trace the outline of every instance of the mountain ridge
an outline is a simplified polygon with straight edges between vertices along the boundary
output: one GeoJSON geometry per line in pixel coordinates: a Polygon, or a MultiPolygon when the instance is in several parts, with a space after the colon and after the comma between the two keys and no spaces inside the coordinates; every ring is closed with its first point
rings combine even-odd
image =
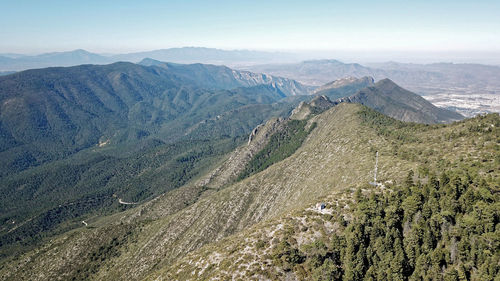
{"type": "MultiPolygon", "coordinates": [[[[374,154],[377,150],[380,156],[378,181],[383,184],[404,181],[407,171],[420,169],[424,159],[428,168],[439,169],[460,163],[460,157],[469,154],[467,159],[476,157],[484,152],[475,144],[460,141],[463,132],[473,132],[485,136],[480,140],[490,147],[496,126],[492,131],[489,121],[495,123],[499,116],[471,119],[449,125],[437,125],[407,124],[384,116],[359,104],[342,103],[308,120],[308,124],[318,123],[298,150],[289,157],[261,172],[228,186],[202,191],[199,199],[166,216],[149,221],[148,212],[154,212],[155,208],[164,208],[183,190],[189,193],[190,186],[186,186],[171,194],[165,195],[155,201],[156,207],[150,210],[133,209],[103,221],[90,221],[98,228],[92,229],[81,229],[71,236],[64,235],[50,243],[39,253],[44,256],[52,256],[49,276],[42,277],[35,269],[46,268],[50,259],[36,258],[30,252],[20,260],[28,270],[20,270],[18,261],[3,267],[8,276],[43,280],[55,274],[62,276],[85,276],[97,279],[103,279],[127,277],[134,280],[164,278],[195,279],[215,273],[235,276],[239,271],[225,271],[226,266],[232,267],[222,255],[219,259],[203,259],[206,249],[215,254],[227,249],[243,255],[245,247],[231,235],[247,230],[253,231],[266,229],[257,223],[270,223],[295,210],[308,208],[326,196],[345,192],[350,195],[357,187],[366,188],[373,175],[374,154]],[[91,237],[109,237],[109,241],[98,242],[114,251],[97,255],[104,258],[100,265],[88,267],[87,257],[98,254],[97,246],[88,243],[97,241],[91,237]],[[60,258],[73,251],[73,267],[66,267],[69,261],[60,258]],[[140,231],[126,221],[131,217],[135,217],[134,224],[140,224],[140,231]],[[217,248],[219,244],[209,244],[218,241],[236,243],[217,248]],[[191,254],[175,263],[177,258],[192,250],[191,254]],[[200,263],[186,265],[186,259],[191,259],[200,263]],[[480,127],[490,129],[474,131],[477,121],[480,127]],[[455,134],[450,138],[446,137],[451,133],[455,134]],[[127,229],[132,233],[124,235],[127,229]],[[424,152],[431,149],[432,153],[424,152]],[[217,265],[222,260],[226,262],[217,265]]],[[[251,235],[251,240],[244,240],[252,251],[258,241],[251,235]]],[[[242,272],[248,272],[254,276],[269,276],[261,272],[254,273],[252,266],[242,272]]],[[[492,162],[491,156],[479,169],[488,170],[492,162]]],[[[273,242],[265,242],[269,245],[277,245],[273,242]]]]}
{"type": "Polygon", "coordinates": [[[252,64],[268,62],[281,62],[295,60],[291,54],[276,52],[270,52],[243,50],[225,50],[212,48],[194,47],[161,49],[149,51],[120,54],[99,54],[80,49],[68,51],[43,53],[36,55],[8,54],[0,54],[0,71],[18,71],[30,69],[49,67],[53,67],[74,66],[84,64],[107,64],[122,61],[137,63],[142,60],[149,57],[163,61],[169,61],[179,63],[197,63],[226,64],[230,65],[241,64],[252,64]]]}
{"type": "Polygon", "coordinates": [[[339,99],[338,102],[345,102],[345,101],[363,104],[389,116],[402,121],[422,123],[448,123],[465,118],[458,113],[436,107],[420,96],[402,88],[389,79],[386,78],[377,82],[373,85],[361,90],[353,96],[339,99]]]}
{"type": "Polygon", "coordinates": [[[313,91],[313,87],[307,86],[290,79],[246,71],[238,71],[225,66],[219,66],[208,64],[194,63],[196,64],[181,64],[171,63],[154,60],[149,58],[145,58],[138,64],[148,66],[154,66],[174,71],[177,77],[181,77],[186,80],[190,80],[194,84],[204,81],[205,83],[201,87],[210,89],[212,87],[210,82],[212,81],[219,85],[224,85],[224,88],[228,89],[240,87],[248,87],[263,84],[267,84],[277,88],[286,93],[287,96],[294,95],[306,95],[313,91]],[[193,77],[192,73],[196,73],[198,75],[193,77]]]}
{"type": "MultiPolygon", "coordinates": [[[[174,118],[197,104],[192,99],[198,99],[203,96],[213,96],[208,90],[229,90],[235,88],[269,84],[268,88],[254,89],[258,92],[254,96],[247,90],[235,90],[248,101],[239,100],[233,102],[242,104],[249,103],[260,95],[269,97],[265,103],[271,103],[291,94],[305,94],[306,88],[290,80],[248,73],[241,75],[228,68],[219,66],[194,65],[186,66],[176,65],[176,69],[154,68],[122,62],[103,66],[85,65],[67,68],[51,68],[25,71],[0,77],[0,97],[2,104],[2,122],[0,126],[2,133],[2,151],[26,143],[40,142],[46,139],[53,139],[71,144],[77,150],[99,143],[97,138],[113,136],[112,131],[128,126],[125,120],[134,120],[139,127],[145,125],[155,131],[162,123],[174,118]],[[90,128],[85,130],[97,131],[92,135],[82,136],[82,128],[90,128]],[[164,104],[160,106],[153,104],[155,99],[166,99],[164,104]],[[59,134],[50,135],[57,131],[73,136],[68,139],[59,134]],[[94,122],[97,116],[106,119],[110,122],[94,122]],[[194,79],[188,74],[199,73],[200,79],[194,79]],[[252,75],[263,79],[255,80],[252,75]],[[76,137],[82,140],[71,139],[76,137]]],[[[234,96],[232,92],[219,93],[234,96]]],[[[152,133],[145,131],[146,136],[152,133]]]]}
{"type": "Polygon", "coordinates": [[[315,91],[315,98],[308,104],[301,103],[294,111],[296,118],[303,118],[312,113],[318,113],[337,104],[345,102],[352,103],[360,103],[388,116],[402,121],[431,124],[436,123],[449,123],[464,119],[464,117],[458,113],[437,107],[432,104],[420,96],[401,87],[389,79],[383,79],[375,83],[371,77],[364,77],[362,78],[349,78],[337,80],[326,84],[315,91]]]}
{"type": "Polygon", "coordinates": [[[371,76],[377,81],[385,78],[389,78],[402,87],[420,95],[437,105],[460,113],[469,117],[488,112],[500,112],[500,107],[497,97],[500,92],[500,67],[491,65],[463,64],[444,63],[424,64],[384,63],[373,63],[364,65],[349,63],[343,63],[336,60],[317,60],[298,63],[258,65],[241,68],[247,70],[268,73],[272,75],[287,77],[309,85],[321,86],[333,80],[351,76],[356,77],[371,76]]]}

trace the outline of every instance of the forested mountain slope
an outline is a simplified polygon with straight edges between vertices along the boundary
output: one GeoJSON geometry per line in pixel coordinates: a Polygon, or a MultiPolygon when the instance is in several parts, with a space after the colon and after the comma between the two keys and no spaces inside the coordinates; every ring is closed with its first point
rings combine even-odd
{"type": "Polygon", "coordinates": [[[135,202],[140,202],[185,184],[213,165],[246,139],[248,132],[261,123],[274,116],[286,116],[305,96],[287,97],[288,93],[271,83],[255,81],[245,84],[243,78],[232,84],[227,82],[217,72],[228,68],[202,65],[183,66],[177,64],[174,69],[125,63],[117,63],[109,65],[86,65],[64,68],[50,68],[24,71],[0,78],[0,185],[1,257],[17,250],[7,248],[28,246],[44,237],[79,226],[82,216],[101,214],[122,209],[116,197],[135,202]],[[192,78],[210,76],[208,80],[192,78]],[[236,85],[249,87],[229,88],[236,85]]]}
{"type": "MultiPolygon", "coordinates": [[[[366,217],[363,202],[382,202],[380,207],[402,215],[399,219],[408,220],[410,226],[417,222],[413,216],[405,213],[409,203],[401,204],[397,190],[402,187],[403,194],[419,196],[413,186],[431,181],[432,175],[452,172],[471,176],[469,189],[491,199],[482,199],[487,206],[498,203],[498,130],[500,123],[498,115],[476,118],[449,125],[425,125],[399,122],[356,104],[342,103],[318,115],[307,116],[302,120],[278,120],[271,122],[286,122],[270,135],[267,143],[247,161],[240,162],[251,171],[238,178],[212,185],[203,180],[197,184],[184,186],[145,205],[108,218],[90,221],[90,228],[82,228],[60,236],[37,250],[3,264],[1,270],[5,280],[14,279],[44,280],[59,277],[67,279],[156,279],[160,274],[165,279],[249,278],[268,279],[308,279],[322,273],[354,279],[373,274],[373,270],[386,267],[366,251],[374,247],[369,240],[346,240],[346,235],[364,235],[358,228],[377,223],[366,217]],[[379,152],[378,181],[381,185],[373,188],[366,183],[372,181],[376,150],[379,152]],[[305,209],[319,202],[326,202],[331,215],[312,212],[305,209]],[[353,253],[363,261],[362,265],[350,264],[353,253]],[[306,245],[316,239],[323,239],[322,244],[306,245]],[[376,193],[379,199],[370,199],[370,193],[376,193]],[[406,180],[411,169],[415,175],[406,180]],[[362,195],[353,196],[360,187],[362,195]],[[356,244],[337,247],[347,242],[356,244]],[[360,252],[360,242],[365,250],[360,252]]],[[[394,278],[409,276],[416,270],[411,258],[393,259],[388,255],[399,256],[395,249],[387,248],[387,261],[409,263],[401,267],[393,266],[388,274],[394,278]]],[[[470,276],[476,276],[473,270],[479,260],[494,267],[486,270],[485,277],[499,271],[495,267],[498,249],[493,239],[487,252],[473,264],[464,267],[470,276]]],[[[450,218],[448,226],[453,228],[460,219],[459,214],[470,210],[454,209],[454,213],[447,213],[448,205],[442,205],[438,210],[431,209],[431,218],[434,213],[450,218]]],[[[396,221],[387,221],[395,230],[390,235],[396,239],[403,232],[417,229],[396,221]]],[[[430,251],[441,245],[446,249],[449,239],[436,235],[430,251]]],[[[447,261],[445,249],[440,252],[447,272],[452,270],[458,260],[447,261]]],[[[477,234],[490,236],[491,228],[476,228],[477,234]]],[[[448,190],[436,187],[442,198],[448,198],[448,190]]],[[[405,256],[412,249],[400,238],[405,256]]],[[[407,209],[415,214],[423,206],[417,201],[415,209],[407,209]]],[[[373,241],[384,236],[384,232],[375,231],[373,241]]],[[[494,213],[492,224],[498,224],[498,213],[494,213]]],[[[428,214],[420,214],[427,222],[428,214]]],[[[382,231],[387,227],[376,226],[382,231]]],[[[455,235],[455,241],[463,235],[455,235]]],[[[428,254],[429,249],[419,253],[428,254]]]]}
{"type": "MultiPolygon", "coordinates": [[[[0,127],[0,149],[5,167],[3,173],[22,170],[30,166],[55,159],[59,159],[85,148],[102,143],[134,141],[163,131],[162,138],[173,139],[179,135],[171,136],[172,132],[168,131],[169,123],[182,116],[192,123],[213,117],[228,110],[233,110],[241,106],[251,104],[270,104],[293,93],[280,88],[275,82],[261,80],[245,79],[226,81],[225,76],[234,72],[230,68],[206,65],[177,65],[167,68],[142,66],[129,63],[116,63],[102,66],[88,65],[65,68],[54,68],[31,70],[0,77],[0,100],[1,104],[0,127]],[[221,91],[246,86],[254,86],[258,88],[233,92],[221,91]],[[199,116],[192,116],[195,112],[199,116]]],[[[280,83],[299,84],[281,78],[280,83]]],[[[298,94],[308,92],[292,92],[298,94]]]]}

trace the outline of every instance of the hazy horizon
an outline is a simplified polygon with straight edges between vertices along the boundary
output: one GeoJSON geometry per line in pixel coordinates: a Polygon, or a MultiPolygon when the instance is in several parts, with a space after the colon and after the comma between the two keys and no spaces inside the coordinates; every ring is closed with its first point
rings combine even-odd
{"type": "MultiPolygon", "coordinates": [[[[306,60],[332,59],[339,60],[345,63],[363,63],[367,64],[374,63],[392,62],[424,64],[437,63],[473,63],[500,66],[500,52],[425,52],[391,51],[367,51],[345,50],[294,50],[244,49],[234,49],[212,48],[227,51],[247,51],[266,52],[279,54],[290,55],[290,59],[283,63],[293,63],[306,60]]],[[[123,54],[146,52],[175,48],[209,48],[202,46],[180,46],[178,47],[165,48],[150,50],[137,50],[134,52],[112,53],[104,53],[82,48],[67,50],[57,50],[42,52],[31,53],[11,52],[0,53],[0,56],[5,56],[15,58],[22,56],[34,56],[46,54],[69,52],[83,50],[92,53],[110,57],[123,54]]]]}
{"type": "Polygon", "coordinates": [[[188,46],[193,46],[231,50],[237,49],[287,52],[298,53],[310,58],[319,53],[324,57],[337,58],[352,61],[379,61],[396,60],[404,62],[435,62],[439,61],[474,62],[500,64],[500,20],[496,14],[500,7],[499,1],[452,1],[405,3],[397,1],[378,1],[375,5],[369,1],[255,1],[251,2],[227,1],[149,1],[145,2],[123,1],[117,3],[93,1],[80,2],[27,0],[4,3],[0,23],[4,27],[0,32],[0,53],[35,54],[83,49],[95,53],[127,53],[188,46]]]}

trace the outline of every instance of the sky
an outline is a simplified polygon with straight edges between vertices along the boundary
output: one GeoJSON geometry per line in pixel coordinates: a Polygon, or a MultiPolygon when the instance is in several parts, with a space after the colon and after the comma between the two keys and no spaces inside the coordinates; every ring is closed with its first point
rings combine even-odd
{"type": "Polygon", "coordinates": [[[421,1],[355,1],[329,0],[321,1],[267,0],[237,1],[208,0],[136,1],[123,0],[119,1],[70,0],[58,1],[44,0],[0,0],[0,53],[38,53],[79,49],[100,53],[119,53],[188,46],[211,47],[225,49],[240,49],[327,53],[331,51],[359,54],[370,52],[384,54],[396,53],[407,54],[440,53],[490,56],[500,53],[500,1],[486,0],[464,1],[459,0],[421,1]]]}

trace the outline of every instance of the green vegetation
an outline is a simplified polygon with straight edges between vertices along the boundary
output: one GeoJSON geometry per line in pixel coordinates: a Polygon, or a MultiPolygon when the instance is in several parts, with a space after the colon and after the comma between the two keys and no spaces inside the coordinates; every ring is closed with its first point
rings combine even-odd
{"type": "Polygon", "coordinates": [[[275,163],[279,162],[293,154],[301,145],[310,132],[316,127],[316,123],[314,123],[306,130],[307,120],[288,120],[284,128],[271,136],[266,146],[253,157],[238,177],[238,181],[251,175],[264,170],[275,163]]]}
{"type": "MultiPolygon", "coordinates": [[[[0,272],[9,280],[51,279],[55,276],[75,276],[79,278],[140,280],[144,278],[169,280],[193,278],[206,279],[270,278],[329,279],[398,278],[409,279],[422,273],[431,278],[462,271],[473,280],[497,274],[498,232],[499,140],[500,118],[493,114],[445,126],[408,124],[395,121],[360,105],[341,104],[307,121],[290,121],[280,133],[269,136],[269,145],[253,159],[248,178],[225,186],[187,185],[125,212],[97,219],[91,211],[79,213],[65,206],[78,200],[64,201],[62,216],[67,216],[67,230],[89,217],[91,224],[53,237],[33,238],[43,240],[44,245],[17,257],[9,257],[0,264],[0,272]],[[365,185],[371,179],[375,151],[380,151],[379,180],[386,188],[376,188],[365,185]],[[326,197],[329,213],[322,213],[307,208],[326,197]],[[486,210],[493,222],[483,221],[479,210],[486,210]],[[462,250],[460,242],[480,247],[462,250]],[[353,196],[348,187],[362,187],[353,196]],[[108,233],[117,240],[107,240],[106,230],[117,227],[108,233]],[[404,175],[413,168],[414,174],[404,175]],[[490,222],[495,227],[484,228],[490,222]],[[476,216],[481,224],[475,225],[476,216]],[[472,209],[463,208],[472,204],[472,209]]],[[[194,179],[225,155],[228,150],[245,140],[228,136],[212,141],[187,137],[187,143],[160,141],[148,136],[137,145],[94,148],[90,159],[84,150],[65,162],[51,162],[54,169],[42,170],[46,165],[25,171],[34,182],[41,179],[43,190],[27,193],[52,205],[71,193],[63,194],[51,178],[65,178],[54,172],[67,165],[80,171],[71,177],[82,181],[73,188],[90,198],[111,198],[108,211],[122,210],[130,206],[119,206],[115,194],[129,201],[139,201],[194,179]],[[60,192],[60,197],[48,198],[53,190],[60,192]]],[[[23,194],[23,187],[13,183],[8,194],[23,194]]],[[[19,234],[31,226],[29,220],[25,227],[11,232],[19,234]]],[[[220,170],[208,176],[215,178],[225,172],[220,170]]],[[[13,247],[25,247],[18,240],[13,247]]],[[[54,235],[58,228],[45,231],[54,235]]],[[[50,215],[46,221],[56,220],[50,215]]]]}
{"type": "Polygon", "coordinates": [[[187,141],[171,144],[163,144],[159,142],[153,142],[126,157],[118,157],[113,155],[125,153],[103,151],[99,152],[82,153],[64,161],[60,161],[32,169],[3,179],[4,184],[0,189],[3,195],[0,200],[0,220],[4,226],[10,227],[0,229],[0,257],[31,247],[46,238],[81,225],[81,217],[101,216],[132,207],[118,204],[118,196],[129,202],[140,202],[179,187],[198,176],[216,163],[225,155],[243,142],[245,138],[225,138],[200,141],[187,141]]]}
{"type": "MultiPolygon", "coordinates": [[[[485,115],[447,125],[426,125],[400,122],[367,108],[345,103],[317,117],[318,127],[299,151],[286,160],[252,177],[246,184],[256,184],[259,190],[277,189],[287,195],[283,201],[291,205],[295,195],[305,201],[304,191],[314,190],[317,194],[326,189],[330,195],[323,195],[305,208],[262,222],[227,239],[202,248],[152,276],[183,280],[190,278],[190,272],[199,272],[204,279],[243,279],[306,280],[496,280],[500,274],[500,126],[500,116],[496,114],[485,115]],[[374,153],[379,150],[379,186],[375,187],[367,184],[371,179],[357,180],[365,174],[373,174],[374,153]],[[318,159],[311,147],[313,141],[325,164],[329,157],[341,156],[323,166],[315,166],[318,159]],[[347,177],[351,171],[360,172],[360,176],[335,186],[335,182],[347,177]],[[297,183],[302,188],[291,196],[289,186],[297,183]],[[326,209],[320,213],[314,205],[319,202],[326,202],[326,209]],[[270,183],[265,181],[272,174],[284,174],[270,183]],[[301,164],[290,169],[292,160],[301,164]],[[308,175],[306,180],[300,179],[301,172],[308,175]],[[342,164],[349,167],[342,171],[342,164]],[[349,113],[344,110],[356,108],[349,113]],[[323,174],[330,175],[326,178],[321,178],[323,174]],[[288,170],[298,174],[292,176],[288,170]]],[[[277,212],[285,205],[280,201],[269,204],[271,212],[277,212]]],[[[272,197],[259,197],[259,204],[272,197]]]]}
{"type": "Polygon", "coordinates": [[[375,129],[378,134],[386,138],[397,141],[401,143],[409,142],[413,142],[417,141],[417,137],[415,136],[415,132],[424,130],[432,128],[439,128],[445,125],[432,125],[417,123],[410,123],[397,120],[367,107],[365,107],[357,113],[361,118],[363,126],[364,125],[375,129]]]}
{"type": "Polygon", "coordinates": [[[130,202],[142,202],[183,185],[205,172],[240,144],[251,129],[272,116],[285,116],[301,100],[295,98],[283,99],[291,92],[268,85],[231,89],[230,87],[247,86],[255,81],[224,79],[232,70],[226,67],[195,65],[188,66],[178,65],[167,68],[143,66],[129,63],[117,63],[109,65],[86,65],[67,68],[55,68],[31,70],[0,78],[0,102],[2,106],[0,119],[0,258],[33,246],[44,239],[80,226],[82,219],[105,215],[132,207],[117,204],[118,197],[130,202]]]}
{"type": "Polygon", "coordinates": [[[499,190],[487,185],[482,177],[468,170],[448,170],[439,176],[431,175],[414,183],[413,171],[409,174],[405,183],[393,186],[384,193],[371,192],[364,197],[359,190],[355,196],[355,208],[352,221],[346,221],[342,216],[332,217],[333,220],[346,227],[331,235],[323,235],[320,239],[297,248],[291,236],[285,237],[273,250],[272,258],[275,264],[284,270],[293,270],[301,279],[326,280],[495,280],[500,274],[500,195],[499,190]]]}
{"type": "Polygon", "coordinates": [[[179,76],[174,70],[155,67],[148,67],[127,63],[116,63],[109,65],[94,66],[88,65],[66,68],[54,68],[23,71],[10,76],[0,77],[0,100],[2,107],[0,118],[0,176],[5,176],[53,161],[64,159],[77,152],[105,143],[109,145],[124,144],[133,144],[143,140],[156,138],[169,143],[176,142],[182,139],[210,139],[225,136],[241,136],[270,117],[288,113],[286,109],[296,103],[292,101],[272,105],[285,97],[284,93],[270,85],[260,85],[248,88],[225,88],[232,85],[236,87],[241,86],[237,82],[227,86],[217,72],[219,66],[212,70],[201,67],[196,71],[200,71],[204,79],[195,80],[185,73],[179,76]],[[256,105],[254,115],[247,119],[235,117],[232,113],[249,105],[256,105]],[[210,123],[213,132],[198,124],[210,123]],[[223,118],[227,115],[232,115],[233,119],[223,118]],[[208,91],[203,86],[209,87],[208,91]],[[216,122],[220,119],[224,122],[216,122]]]}

